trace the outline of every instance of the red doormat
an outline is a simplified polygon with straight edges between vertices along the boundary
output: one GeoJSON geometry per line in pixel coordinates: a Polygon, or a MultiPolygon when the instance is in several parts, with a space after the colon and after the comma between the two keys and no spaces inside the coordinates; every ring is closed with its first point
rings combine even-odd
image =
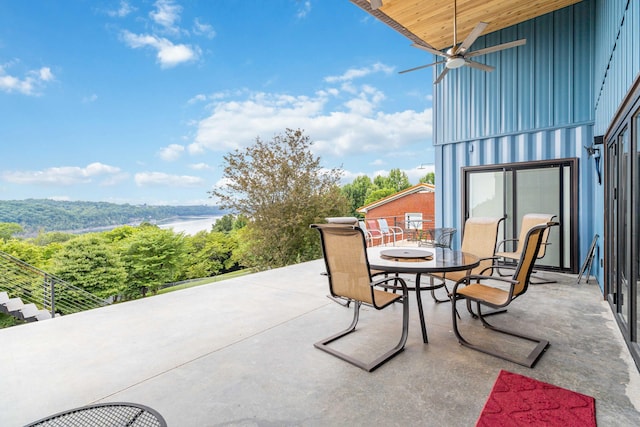
{"type": "Polygon", "coordinates": [[[475,427],[528,426],[544,426],[549,427],[558,426],[567,427],[571,426],[582,427],[596,426],[595,407],[595,398],[524,376],[506,371],[501,370],[475,427]]]}

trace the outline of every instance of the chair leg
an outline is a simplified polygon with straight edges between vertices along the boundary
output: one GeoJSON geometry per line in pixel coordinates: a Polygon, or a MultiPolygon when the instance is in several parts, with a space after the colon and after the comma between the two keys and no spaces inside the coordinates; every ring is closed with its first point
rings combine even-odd
{"type": "Polygon", "coordinates": [[[458,328],[456,305],[457,299],[452,298],[452,320],[454,333],[461,345],[514,363],[531,368],[533,368],[535,364],[549,346],[549,341],[522,334],[516,331],[500,328],[490,324],[486,321],[485,316],[481,313],[480,303],[477,302],[478,317],[481,319],[483,326],[491,330],[526,340],[536,343],[536,347],[523,359],[514,357],[505,353],[486,348],[469,342],[462,336],[458,328]]]}
{"type": "MultiPolygon", "coordinates": [[[[432,298],[433,299],[435,303],[439,303],[450,302],[450,298],[443,299],[439,299],[435,294],[434,282],[434,278],[430,275],[430,280],[431,290],[430,290],[432,298]]],[[[444,288],[447,295],[449,295],[449,291],[447,286],[445,282],[443,281],[444,288]]]]}
{"type": "Polygon", "coordinates": [[[349,334],[355,330],[359,317],[360,302],[354,302],[354,314],[352,322],[348,328],[343,331],[314,344],[315,347],[330,354],[369,372],[374,370],[392,358],[403,350],[407,340],[409,323],[409,310],[408,299],[406,296],[402,298],[403,306],[403,310],[402,333],[399,341],[397,345],[385,353],[369,363],[361,361],[328,346],[328,344],[341,338],[349,334]]]}

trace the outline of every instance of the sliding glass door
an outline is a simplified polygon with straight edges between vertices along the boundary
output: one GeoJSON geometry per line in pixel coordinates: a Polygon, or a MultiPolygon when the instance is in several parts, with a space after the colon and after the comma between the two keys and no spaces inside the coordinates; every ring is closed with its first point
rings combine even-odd
{"type": "MultiPolygon", "coordinates": [[[[560,271],[575,272],[576,266],[574,259],[577,254],[573,254],[572,236],[576,223],[574,216],[572,200],[577,196],[577,159],[569,159],[539,162],[532,162],[463,168],[464,179],[463,200],[466,218],[481,216],[505,217],[500,238],[513,239],[518,238],[523,215],[530,213],[547,213],[555,215],[561,226],[551,228],[546,256],[537,262],[537,266],[560,271]]],[[[505,250],[514,250],[508,246],[505,250]]]]}

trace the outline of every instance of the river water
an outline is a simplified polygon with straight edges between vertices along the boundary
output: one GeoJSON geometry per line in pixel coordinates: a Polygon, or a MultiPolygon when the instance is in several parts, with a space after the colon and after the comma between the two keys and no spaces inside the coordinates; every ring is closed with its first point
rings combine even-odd
{"type": "Polygon", "coordinates": [[[157,225],[163,229],[173,229],[174,232],[178,233],[182,232],[187,235],[194,235],[201,231],[211,231],[212,226],[221,216],[212,216],[208,217],[181,218],[176,220],[175,221],[157,225]]]}

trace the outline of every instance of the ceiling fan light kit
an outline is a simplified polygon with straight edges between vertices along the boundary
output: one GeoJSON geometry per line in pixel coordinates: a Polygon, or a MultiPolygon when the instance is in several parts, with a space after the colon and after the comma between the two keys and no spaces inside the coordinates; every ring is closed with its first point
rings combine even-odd
{"type": "MultiPolygon", "coordinates": [[[[439,61],[402,71],[400,71],[401,74],[433,66],[439,64],[444,64],[444,68],[433,83],[436,84],[440,83],[449,70],[467,66],[487,72],[493,71],[495,67],[473,61],[469,59],[474,57],[483,55],[526,44],[526,39],[522,39],[469,52],[468,50],[489,24],[485,22],[479,22],[463,41],[458,46],[457,39],[457,9],[456,0],[454,0],[453,39],[453,45],[445,52],[440,51],[428,45],[416,44],[415,42],[412,46],[426,51],[444,59],[439,61]]],[[[371,0],[372,8],[374,3],[382,5],[382,0],[375,1],[371,0]]]]}

